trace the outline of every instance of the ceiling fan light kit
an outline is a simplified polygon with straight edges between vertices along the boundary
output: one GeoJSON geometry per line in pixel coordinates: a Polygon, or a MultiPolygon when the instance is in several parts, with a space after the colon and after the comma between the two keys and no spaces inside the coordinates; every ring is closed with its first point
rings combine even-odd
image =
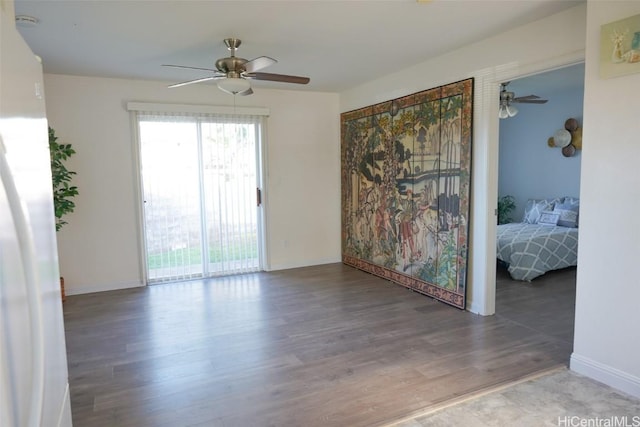
{"type": "Polygon", "coordinates": [[[535,95],[529,95],[516,98],[514,92],[508,91],[506,88],[509,82],[501,83],[501,89],[499,103],[500,101],[499,107],[498,118],[503,119],[513,117],[518,113],[518,109],[511,103],[520,103],[543,104],[549,101],[548,100],[540,99],[540,97],[535,95]]]}
{"type": "Polygon", "coordinates": [[[249,81],[242,78],[236,78],[226,77],[228,78],[223,78],[217,81],[217,86],[219,89],[232,95],[241,94],[246,91],[252,89],[249,81]]]}
{"type": "Polygon", "coordinates": [[[518,114],[518,109],[514,106],[505,104],[501,104],[499,108],[499,115],[498,113],[499,118],[503,119],[511,117],[513,117],[518,114]]]}
{"type": "Polygon", "coordinates": [[[249,79],[301,84],[306,84],[311,80],[307,77],[257,72],[257,71],[277,63],[275,59],[265,56],[261,56],[252,60],[248,60],[235,56],[235,52],[241,43],[240,39],[232,38],[228,38],[223,41],[230,52],[230,56],[216,60],[214,69],[176,65],[163,64],[163,66],[177,68],[207,71],[212,74],[209,76],[170,85],[169,88],[173,88],[206,81],[217,80],[217,87],[223,91],[235,95],[249,95],[253,93],[249,79]]]}

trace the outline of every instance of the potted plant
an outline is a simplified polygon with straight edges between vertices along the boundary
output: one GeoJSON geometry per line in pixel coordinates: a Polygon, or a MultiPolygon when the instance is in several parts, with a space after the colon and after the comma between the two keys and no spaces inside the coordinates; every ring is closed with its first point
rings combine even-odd
{"type": "MultiPolygon", "coordinates": [[[[53,199],[56,231],[59,231],[67,222],[63,220],[63,216],[74,211],[75,204],[72,198],[79,194],[76,186],[71,185],[71,178],[77,173],[66,169],[65,162],[76,152],[70,144],[62,144],[57,142],[57,137],[53,128],[49,127],[48,130],[53,192],[53,199]]],[[[60,277],[62,301],[66,299],[64,288],[64,279],[60,277]]]]}
{"type": "Polygon", "coordinates": [[[511,222],[511,212],[516,208],[515,201],[515,197],[508,195],[499,198],[498,201],[497,213],[498,219],[498,224],[503,224],[511,222]]]}

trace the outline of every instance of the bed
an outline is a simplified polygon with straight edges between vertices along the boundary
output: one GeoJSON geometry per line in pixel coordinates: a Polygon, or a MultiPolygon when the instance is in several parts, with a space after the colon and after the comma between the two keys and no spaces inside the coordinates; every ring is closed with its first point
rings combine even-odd
{"type": "Polygon", "coordinates": [[[497,258],[508,265],[508,271],[514,280],[529,281],[550,271],[577,265],[578,235],[577,219],[579,203],[577,199],[567,197],[554,199],[528,200],[523,222],[498,225],[497,232],[497,258]]]}

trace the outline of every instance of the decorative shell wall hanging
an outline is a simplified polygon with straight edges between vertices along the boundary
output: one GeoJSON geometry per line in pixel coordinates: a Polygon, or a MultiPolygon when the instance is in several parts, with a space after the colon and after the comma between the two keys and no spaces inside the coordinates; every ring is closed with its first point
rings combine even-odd
{"type": "Polygon", "coordinates": [[[582,149],[582,129],[579,125],[578,121],[574,118],[570,118],[565,121],[564,128],[556,131],[552,137],[548,138],[547,145],[552,148],[555,147],[561,148],[562,154],[566,157],[570,157],[574,156],[577,150],[582,149]]]}

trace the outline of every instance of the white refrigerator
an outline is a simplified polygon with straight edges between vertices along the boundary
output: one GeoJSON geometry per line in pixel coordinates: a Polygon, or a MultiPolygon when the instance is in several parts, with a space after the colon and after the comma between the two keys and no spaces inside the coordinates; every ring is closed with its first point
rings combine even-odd
{"type": "Polygon", "coordinates": [[[48,145],[48,126],[45,113],[42,66],[16,30],[12,1],[0,0],[0,283],[0,427],[71,426],[67,364],[52,196],[50,163],[48,145]]]}

